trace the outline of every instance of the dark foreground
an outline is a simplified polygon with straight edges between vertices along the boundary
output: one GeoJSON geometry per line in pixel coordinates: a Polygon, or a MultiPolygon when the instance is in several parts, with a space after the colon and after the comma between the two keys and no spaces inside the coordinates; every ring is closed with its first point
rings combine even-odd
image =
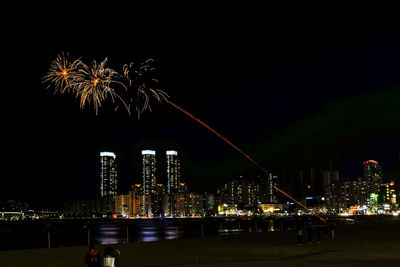
{"type": "MultiPolygon", "coordinates": [[[[324,235],[321,243],[315,242],[315,235],[312,245],[305,242],[301,245],[296,245],[296,237],[293,231],[281,232],[244,233],[239,235],[201,237],[146,243],[138,243],[126,245],[115,245],[120,249],[123,262],[125,267],[134,266],[165,266],[169,265],[204,266],[264,266],[268,265],[281,266],[335,266],[339,265],[350,266],[365,264],[369,266],[380,266],[384,264],[392,264],[396,266],[400,261],[400,218],[368,218],[353,225],[337,225],[335,239],[324,235]]],[[[38,266],[67,267],[82,266],[87,247],[81,246],[79,247],[66,247],[50,249],[37,249],[13,251],[0,251],[0,266],[38,266]]],[[[101,252],[105,246],[99,246],[101,252]]]]}

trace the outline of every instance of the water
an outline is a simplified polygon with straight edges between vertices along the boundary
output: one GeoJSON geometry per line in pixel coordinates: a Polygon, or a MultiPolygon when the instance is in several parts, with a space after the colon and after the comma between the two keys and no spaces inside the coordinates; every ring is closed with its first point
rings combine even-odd
{"type": "Polygon", "coordinates": [[[293,230],[294,226],[293,219],[289,218],[282,220],[275,220],[266,218],[258,219],[222,218],[192,219],[187,218],[183,219],[145,219],[123,220],[91,220],[77,219],[65,220],[31,221],[5,222],[0,222],[0,250],[35,248],[45,248],[49,246],[48,241],[48,232],[50,232],[50,247],[72,246],[79,245],[88,245],[89,242],[97,244],[110,244],[144,242],[152,242],[190,237],[199,237],[209,235],[230,235],[239,234],[245,232],[261,232],[270,231],[293,230]]]}
{"type": "Polygon", "coordinates": [[[206,235],[226,235],[239,234],[243,232],[266,231],[273,231],[281,229],[274,220],[261,220],[256,223],[250,220],[246,221],[238,219],[202,220],[197,220],[183,219],[178,221],[162,220],[139,220],[134,223],[123,223],[107,222],[99,223],[94,227],[92,236],[96,244],[111,244],[139,242],[151,242],[197,236],[206,235]]]}

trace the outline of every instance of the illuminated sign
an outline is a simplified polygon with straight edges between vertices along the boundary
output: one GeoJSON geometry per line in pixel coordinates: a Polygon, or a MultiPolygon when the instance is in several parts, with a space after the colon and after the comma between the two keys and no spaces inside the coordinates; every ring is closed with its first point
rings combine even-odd
{"type": "Polygon", "coordinates": [[[166,155],[172,155],[177,156],[178,154],[178,152],[173,150],[168,150],[170,151],[166,151],[166,155]]]}
{"type": "Polygon", "coordinates": [[[100,156],[103,157],[104,156],[113,157],[115,160],[116,156],[115,153],[111,152],[100,152],[100,156]]]}
{"type": "Polygon", "coordinates": [[[378,194],[372,193],[370,195],[370,202],[375,202],[376,203],[378,199],[378,194]]]}
{"type": "Polygon", "coordinates": [[[142,155],[154,155],[157,153],[153,150],[142,150],[142,155]]]}

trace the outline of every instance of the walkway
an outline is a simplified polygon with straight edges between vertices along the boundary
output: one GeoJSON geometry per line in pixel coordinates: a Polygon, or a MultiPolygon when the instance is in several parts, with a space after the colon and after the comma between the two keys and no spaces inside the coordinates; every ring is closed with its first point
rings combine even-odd
{"type": "Polygon", "coordinates": [[[214,263],[205,264],[179,265],[183,267],[194,267],[217,266],[256,266],[254,267],[263,266],[335,266],[384,266],[389,263],[392,266],[399,266],[400,262],[400,247],[398,252],[382,252],[366,253],[363,251],[334,251],[322,253],[318,253],[309,255],[276,260],[267,260],[247,262],[236,262],[214,263]]]}

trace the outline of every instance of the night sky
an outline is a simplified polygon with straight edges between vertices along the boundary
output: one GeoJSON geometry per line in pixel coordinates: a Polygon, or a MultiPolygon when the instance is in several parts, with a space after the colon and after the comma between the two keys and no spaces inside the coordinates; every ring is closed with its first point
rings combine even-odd
{"type": "Polygon", "coordinates": [[[355,15],[356,9],[331,15],[323,8],[318,12],[312,12],[306,7],[277,7],[255,2],[235,6],[207,4],[181,5],[121,5],[97,6],[91,9],[72,4],[66,8],[48,9],[44,6],[35,11],[28,6],[21,10],[14,7],[2,38],[2,136],[3,152],[0,199],[21,199],[38,206],[49,206],[66,200],[91,198],[99,192],[99,151],[109,150],[117,153],[121,191],[126,192],[132,183],[141,183],[140,150],[153,148],[162,153],[167,149],[179,150],[183,169],[182,179],[188,183],[191,190],[213,192],[217,184],[247,173],[257,173],[257,169],[240,154],[196,122],[167,104],[152,103],[153,113],[147,112],[139,119],[121,111],[115,112],[107,105],[96,115],[92,108],[79,109],[79,99],[71,95],[54,94],[40,82],[51,61],[62,52],[69,52],[72,57],[80,57],[87,63],[109,59],[109,67],[120,71],[123,64],[152,58],[156,60],[161,89],[168,93],[174,101],[210,125],[252,156],[270,171],[331,163],[339,169],[341,178],[362,176],[362,161],[372,159],[380,161],[388,178],[393,172],[393,163],[399,150],[400,119],[400,23],[368,13],[355,15]]]}

